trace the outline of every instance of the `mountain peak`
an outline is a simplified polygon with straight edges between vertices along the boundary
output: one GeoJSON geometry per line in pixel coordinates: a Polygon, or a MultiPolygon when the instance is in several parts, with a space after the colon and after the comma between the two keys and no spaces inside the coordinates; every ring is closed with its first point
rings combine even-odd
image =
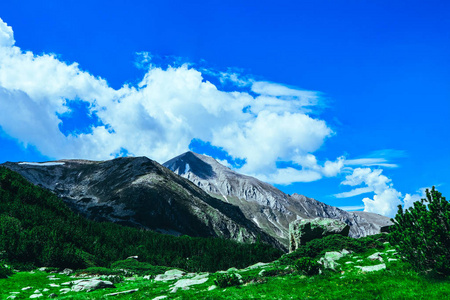
{"type": "Polygon", "coordinates": [[[211,165],[209,160],[215,160],[212,158],[192,152],[193,151],[188,151],[170,160],[162,165],[179,175],[185,174],[191,172],[195,174],[199,177],[203,179],[207,179],[212,178],[216,175],[211,165]]]}

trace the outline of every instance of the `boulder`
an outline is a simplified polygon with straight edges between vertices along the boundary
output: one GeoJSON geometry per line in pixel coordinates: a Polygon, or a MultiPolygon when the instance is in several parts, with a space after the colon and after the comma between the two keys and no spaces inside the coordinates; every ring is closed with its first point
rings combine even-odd
{"type": "Polygon", "coordinates": [[[330,269],[336,271],[340,265],[340,264],[336,262],[343,257],[351,253],[351,252],[346,250],[346,249],[341,250],[343,251],[338,252],[332,251],[334,252],[326,252],[324,256],[318,260],[318,263],[322,265],[325,268],[330,269]]]}
{"type": "Polygon", "coordinates": [[[386,265],[384,263],[382,264],[370,266],[357,266],[355,267],[361,269],[362,272],[370,272],[377,271],[381,270],[386,269],[386,265]]]}
{"type": "Polygon", "coordinates": [[[107,288],[115,288],[114,284],[112,283],[113,282],[96,279],[88,279],[84,280],[81,280],[77,282],[73,287],[72,285],[72,291],[88,291],[88,292],[93,290],[107,288]]]}
{"type": "Polygon", "coordinates": [[[183,289],[190,286],[195,285],[201,284],[205,283],[208,279],[208,274],[202,274],[204,275],[199,275],[191,279],[181,279],[175,283],[174,287],[177,288],[183,288],[183,289]]]}
{"type": "Polygon", "coordinates": [[[169,270],[162,274],[157,275],[154,280],[157,281],[166,281],[178,279],[182,277],[186,274],[184,271],[176,270],[178,269],[172,269],[174,270],[169,270]]]}
{"type": "Polygon", "coordinates": [[[335,234],[339,234],[344,236],[348,236],[350,228],[350,226],[341,221],[333,219],[321,218],[317,218],[313,219],[303,219],[294,221],[289,224],[289,251],[292,252],[296,250],[299,246],[304,245],[308,242],[314,239],[321,238],[330,235],[335,234]]]}
{"type": "Polygon", "coordinates": [[[71,269],[67,268],[66,268],[61,272],[58,274],[67,275],[67,276],[73,273],[75,272],[71,269]]]}

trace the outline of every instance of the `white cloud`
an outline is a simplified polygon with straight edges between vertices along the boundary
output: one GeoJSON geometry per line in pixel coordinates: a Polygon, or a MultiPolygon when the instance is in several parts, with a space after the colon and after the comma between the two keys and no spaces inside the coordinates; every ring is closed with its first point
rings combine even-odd
{"type": "Polygon", "coordinates": [[[13,46],[15,42],[14,40],[12,27],[8,26],[0,17],[0,47],[9,47],[13,46]]]}
{"type": "Polygon", "coordinates": [[[379,166],[389,168],[395,168],[399,165],[386,162],[388,161],[384,158],[360,158],[358,159],[349,159],[345,160],[345,165],[348,166],[379,166]]]}
{"type": "Polygon", "coordinates": [[[406,208],[410,206],[412,202],[416,201],[421,196],[406,194],[403,198],[402,194],[393,187],[392,180],[382,174],[382,169],[377,169],[373,170],[369,168],[357,168],[353,170],[352,174],[346,176],[345,180],[341,182],[341,184],[351,186],[365,185],[365,187],[353,189],[354,190],[334,195],[337,196],[348,197],[373,191],[374,193],[373,199],[366,197],[362,200],[364,204],[364,211],[372,212],[392,217],[396,214],[398,205],[402,205],[406,208]]]}
{"type": "Polygon", "coordinates": [[[337,208],[347,211],[357,211],[365,208],[363,207],[365,206],[342,206],[337,208]]]}
{"type": "Polygon", "coordinates": [[[224,150],[233,158],[246,160],[241,171],[254,174],[265,174],[267,180],[286,184],[297,181],[313,181],[325,176],[336,176],[344,165],[343,157],[333,161],[318,162],[313,153],[319,149],[327,138],[334,134],[323,120],[309,116],[304,107],[309,109],[318,104],[320,97],[317,92],[303,90],[274,83],[245,79],[230,74],[228,80],[241,87],[247,85],[257,97],[248,92],[224,92],[203,78],[202,73],[186,64],[177,67],[159,68],[152,65],[148,54],[144,55],[141,67],[149,65],[149,69],[138,86],[124,86],[117,90],[109,87],[106,81],[80,69],[77,63],[67,64],[51,54],[36,55],[30,52],[24,52],[15,45],[12,28],[0,20],[0,104],[0,125],[5,133],[15,138],[25,145],[32,144],[45,155],[55,158],[75,158],[108,159],[125,149],[134,155],[144,155],[161,162],[187,151],[192,138],[200,139],[224,150]],[[84,101],[89,103],[89,113],[96,114],[103,125],[92,125],[90,133],[63,135],[59,129],[61,121],[57,116],[68,111],[67,101],[84,101]],[[293,162],[293,168],[277,168],[278,162],[293,162]]]}
{"type": "Polygon", "coordinates": [[[363,187],[361,188],[356,188],[350,191],[346,192],[338,193],[339,194],[334,194],[334,197],[339,198],[347,198],[352,197],[366,193],[373,192],[373,189],[370,187],[363,187]]]}

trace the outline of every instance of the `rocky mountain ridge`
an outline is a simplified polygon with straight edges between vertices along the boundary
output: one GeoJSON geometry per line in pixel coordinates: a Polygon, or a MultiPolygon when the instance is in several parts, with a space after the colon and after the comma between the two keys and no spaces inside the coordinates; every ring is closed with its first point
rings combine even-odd
{"type": "Polygon", "coordinates": [[[348,212],[313,199],[298,194],[288,195],[276,188],[253,177],[240,174],[222,165],[211,157],[191,152],[187,152],[168,161],[163,165],[179,175],[188,179],[211,195],[217,198],[240,207],[246,217],[254,222],[263,230],[284,244],[288,244],[289,223],[297,219],[307,219],[319,217],[324,218],[338,219],[350,225],[350,236],[356,238],[379,233],[382,228],[391,224],[389,218],[372,213],[348,212]]]}
{"type": "Polygon", "coordinates": [[[17,163],[7,162],[2,165],[22,175],[29,181],[52,191],[64,200],[72,209],[89,218],[100,221],[110,221],[125,225],[143,228],[176,235],[185,235],[208,237],[220,237],[245,242],[255,242],[258,238],[281,249],[286,249],[278,241],[265,233],[252,222],[247,219],[239,208],[212,197],[186,179],[182,178],[156,162],[144,157],[114,159],[107,161],[65,160],[42,163],[17,163]]]}

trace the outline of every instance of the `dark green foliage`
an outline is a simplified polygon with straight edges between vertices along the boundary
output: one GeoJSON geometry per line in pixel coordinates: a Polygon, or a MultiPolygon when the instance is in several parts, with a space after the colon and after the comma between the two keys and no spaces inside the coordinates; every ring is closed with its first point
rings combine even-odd
{"type": "Polygon", "coordinates": [[[27,268],[40,266],[79,269],[91,267],[109,267],[113,262],[136,254],[141,261],[153,266],[167,266],[180,268],[191,272],[204,271],[211,272],[232,267],[242,268],[260,261],[266,262],[274,260],[281,256],[281,251],[263,243],[245,244],[223,239],[213,238],[176,237],[139,229],[121,226],[113,223],[102,223],[90,221],[72,212],[63,201],[49,191],[31,184],[18,174],[4,167],[0,167],[0,251],[5,259],[15,266],[27,268]]]}
{"type": "Polygon", "coordinates": [[[239,279],[236,274],[231,273],[231,274],[226,273],[224,274],[218,274],[217,278],[214,280],[215,284],[216,285],[221,288],[223,288],[240,285],[241,284],[239,279]]]}
{"type": "Polygon", "coordinates": [[[145,262],[140,262],[134,259],[128,259],[115,262],[111,265],[111,268],[117,270],[125,270],[134,274],[142,276],[145,275],[155,275],[164,273],[166,271],[172,268],[161,266],[155,266],[145,262]]]}
{"type": "Polygon", "coordinates": [[[101,267],[90,267],[90,268],[78,270],[75,274],[78,275],[82,274],[93,275],[125,275],[125,273],[123,270],[117,269],[112,269],[101,267]]]}
{"type": "Polygon", "coordinates": [[[391,232],[389,236],[391,244],[395,245],[399,254],[405,258],[417,271],[427,272],[432,271],[442,275],[450,275],[450,204],[433,186],[431,190],[426,189],[426,198],[414,203],[413,207],[404,210],[399,206],[398,212],[393,221],[395,225],[391,227],[391,232]]]}
{"type": "Polygon", "coordinates": [[[325,254],[325,252],[334,251],[339,251],[343,249],[350,250],[357,253],[362,253],[374,248],[379,249],[383,249],[383,243],[385,240],[385,234],[379,234],[377,235],[369,236],[357,239],[340,235],[332,235],[310,241],[305,245],[301,246],[294,252],[284,255],[279,261],[283,264],[293,265],[299,258],[306,257],[317,259],[325,254]]]}
{"type": "Polygon", "coordinates": [[[14,273],[11,267],[6,264],[5,263],[4,261],[0,261],[0,279],[2,278],[6,278],[14,273]]]}
{"type": "Polygon", "coordinates": [[[296,263],[295,264],[295,268],[301,273],[308,276],[315,275],[319,274],[320,266],[317,261],[308,257],[303,257],[299,259],[298,259],[296,263]]]}

